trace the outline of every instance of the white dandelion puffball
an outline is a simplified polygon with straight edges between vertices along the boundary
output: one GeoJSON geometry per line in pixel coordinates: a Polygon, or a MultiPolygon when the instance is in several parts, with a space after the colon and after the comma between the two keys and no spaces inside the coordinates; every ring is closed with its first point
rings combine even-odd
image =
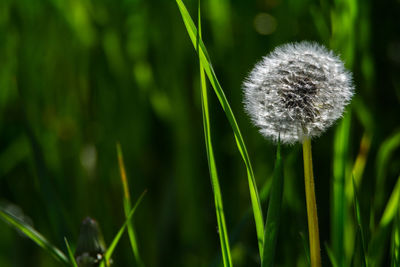
{"type": "Polygon", "coordinates": [[[278,47],[272,52],[257,63],[243,84],[245,109],[250,116],[253,122],[259,129],[262,135],[277,142],[279,136],[282,143],[291,144],[302,141],[306,138],[317,137],[336,121],[343,114],[344,108],[351,100],[354,90],[351,73],[346,70],[342,61],[330,51],[318,44],[303,41],[298,43],[286,44],[278,47]]]}

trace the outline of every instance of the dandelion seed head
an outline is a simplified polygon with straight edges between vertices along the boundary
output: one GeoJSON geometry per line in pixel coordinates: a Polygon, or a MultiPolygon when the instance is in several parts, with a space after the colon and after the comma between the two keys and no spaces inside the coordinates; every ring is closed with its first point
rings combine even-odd
{"type": "Polygon", "coordinates": [[[290,144],[301,142],[305,138],[317,137],[342,116],[345,107],[351,100],[354,90],[351,73],[346,70],[342,61],[333,52],[318,44],[303,41],[303,42],[287,44],[278,47],[272,52],[257,63],[243,84],[245,109],[250,116],[252,121],[259,129],[261,134],[267,138],[277,142],[279,136],[282,143],[290,144]]]}

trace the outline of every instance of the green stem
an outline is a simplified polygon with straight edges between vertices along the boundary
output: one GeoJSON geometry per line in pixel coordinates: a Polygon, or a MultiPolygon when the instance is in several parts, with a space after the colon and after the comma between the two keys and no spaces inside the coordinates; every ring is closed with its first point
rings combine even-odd
{"type": "Polygon", "coordinates": [[[315,192],[314,187],[314,181],[312,163],[311,140],[307,138],[303,142],[303,150],[304,168],[305,184],[305,188],[307,208],[308,225],[309,231],[310,252],[311,266],[314,267],[321,267],[320,247],[318,221],[316,202],[315,192]]]}

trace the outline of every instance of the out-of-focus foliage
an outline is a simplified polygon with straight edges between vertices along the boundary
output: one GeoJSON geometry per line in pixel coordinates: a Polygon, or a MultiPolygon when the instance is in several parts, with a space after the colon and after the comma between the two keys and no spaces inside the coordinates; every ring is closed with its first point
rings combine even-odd
{"type": "MultiPolygon", "coordinates": [[[[146,266],[216,266],[220,258],[219,238],[204,143],[200,95],[198,62],[175,1],[146,0],[0,0],[0,203],[6,209],[17,205],[28,222],[67,255],[64,235],[74,250],[82,221],[87,215],[97,219],[108,246],[125,220],[121,182],[115,145],[118,140],[124,152],[125,167],[132,199],[137,199],[146,188],[148,193],[135,214],[134,223],[141,258],[146,266]]],[[[321,241],[332,248],[333,257],[341,256],[346,265],[351,263],[351,257],[357,249],[358,222],[353,209],[352,169],[356,186],[360,218],[371,264],[389,265],[398,245],[398,203],[388,205],[400,172],[400,148],[397,140],[400,126],[400,53],[399,2],[374,0],[331,1],[261,0],[254,1],[202,0],[202,36],[217,75],[240,125],[252,163],[265,215],[268,206],[265,200],[272,177],[276,147],[261,137],[243,112],[241,84],[257,60],[280,44],[292,41],[311,40],[324,44],[340,54],[354,75],[356,94],[351,106],[346,156],[340,168],[334,160],[334,127],[313,143],[314,166],[321,241]],[[344,217],[339,219],[332,213],[334,167],[345,178],[340,190],[344,217]],[[382,217],[387,209],[394,216],[382,226],[382,217]],[[342,240],[336,238],[335,231],[342,231],[342,240]],[[332,226],[342,222],[341,228],[332,226]]],[[[258,248],[246,172],[229,125],[215,95],[209,90],[210,124],[234,266],[258,266],[258,248]]],[[[282,147],[285,181],[280,231],[278,237],[275,261],[280,266],[306,266],[307,259],[300,233],[307,233],[301,146],[282,147]]],[[[58,262],[4,222],[0,221],[0,266],[56,266],[58,262]]],[[[126,234],[113,254],[114,266],[127,266],[136,262],[126,234]]],[[[186,0],[185,4],[194,18],[196,13],[197,0],[186,0]]],[[[330,264],[327,250],[322,246],[323,267],[330,264]]]]}

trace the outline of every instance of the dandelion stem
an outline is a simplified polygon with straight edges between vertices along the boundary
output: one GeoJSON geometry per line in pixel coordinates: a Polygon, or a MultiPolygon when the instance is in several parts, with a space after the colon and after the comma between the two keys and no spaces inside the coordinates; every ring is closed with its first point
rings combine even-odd
{"type": "Polygon", "coordinates": [[[311,267],[321,267],[320,247],[318,221],[314,183],[313,170],[312,163],[311,140],[307,138],[303,140],[303,153],[304,165],[305,187],[306,199],[309,234],[310,251],[311,267]]]}

